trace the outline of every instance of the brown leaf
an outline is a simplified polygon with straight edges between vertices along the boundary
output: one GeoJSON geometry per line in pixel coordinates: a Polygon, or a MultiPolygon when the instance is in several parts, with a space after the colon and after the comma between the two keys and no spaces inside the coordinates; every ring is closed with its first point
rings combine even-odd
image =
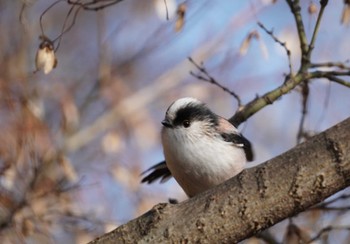
{"type": "Polygon", "coordinates": [[[178,32],[182,30],[185,22],[185,16],[187,7],[185,3],[183,3],[179,5],[177,11],[177,17],[175,25],[175,31],[178,32]]]}
{"type": "Polygon", "coordinates": [[[243,41],[240,47],[239,52],[242,56],[246,55],[247,52],[251,43],[252,39],[259,39],[259,35],[257,31],[253,30],[255,31],[251,31],[246,37],[243,41]]]}
{"type": "Polygon", "coordinates": [[[345,0],[344,3],[344,5],[341,19],[341,23],[347,25],[349,25],[350,21],[350,2],[349,0],[345,0]]]}
{"type": "Polygon", "coordinates": [[[308,13],[311,15],[312,15],[316,14],[318,10],[317,6],[314,2],[310,2],[308,9],[308,13]]]}

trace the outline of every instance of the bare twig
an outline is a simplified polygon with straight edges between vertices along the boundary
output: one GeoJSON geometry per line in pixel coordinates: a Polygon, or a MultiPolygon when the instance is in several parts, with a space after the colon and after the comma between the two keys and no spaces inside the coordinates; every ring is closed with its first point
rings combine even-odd
{"type": "Polygon", "coordinates": [[[43,36],[45,36],[44,30],[43,26],[42,21],[43,16],[53,7],[60,2],[65,1],[63,0],[58,0],[53,3],[47,8],[46,8],[40,16],[39,20],[40,24],[41,34],[43,36]]]}
{"type": "Polygon", "coordinates": [[[164,2],[166,13],[166,20],[169,20],[169,13],[168,9],[167,2],[168,1],[164,0],[164,2]]]}
{"type": "Polygon", "coordinates": [[[320,1],[321,7],[319,13],[317,17],[317,18],[314,30],[312,36],[309,46],[307,54],[307,58],[309,62],[310,60],[312,51],[314,48],[315,43],[319,28],[324,11],[326,6],[327,6],[328,2],[328,0],[322,0],[320,1]]]}
{"type": "Polygon", "coordinates": [[[124,0],[92,0],[88,2],[80,2],[79,0],[77,1],[67,0],[67,2],[68,4],[80,6],[82,9],[92,11],[98,11],[116,4],[124,0]]]}
{"type": "Polygon", "coordinates": [[[55,49],[55,53],[57,51],[60,45],[62,38],[62,36],[70,30],[74,26],[78,13],[81,8],[82,7],[79,7],[75,10],[73,18],[71,23],[66,29],[66,25],[70,15],[73,11],[75,7],[76,6],[72,6],[67,14],[62,27],[61,34],[56,38],[52,41],[55,42],[57,39],[58,41],[58,43],[55,49]]]}
{"type": "Polygon", "coordinates": [[[341,85],[343,85],[350,88],[350,82],[344,80],[340,78],[336,77],[337,75],[342,76],[348,76],[350,75],[350,71],[348,72],[347,72],[327,71],[314,71],[316,72],[311,72],[310,75],[313,78],[325,78],[335,82],[341,85]]]}
{"type": "Polygon", "coordinates": [[[316,236],[311,239],[310,239],[308,243],[311,243],[317,240],[325,233],[335,230],[345,230],[350,231],[350,226],[328,226],[324,228],[319,231],[316,235],[316,236]]]}
{"type": "Polygon", "coordinates": [[[273,30],[268,30],[261,22],[257,22],[258,26],[263,29],[266,33],[272,37],[274,41],[282,46],[285,50],[287,55],[289,68],[290,72],[290,75],[294,74],[293,73],[293,71],[291,59],[291,53],[289,49],[287,48],[286,43],[281,41],[274,35],[273,30]]]}
{"type": "Polygon", "coordinates": [[[324,63],[314,63],[310,64],[310,68],[318,68],[323,67],[334,68],[332,67],[346,70],[350,70],[350,66],[347,66],[343,63],[345,62],[326,62],[324,63]]]}
{"type": "Polygon", "coordinates": [[[309,83],[307,80],[300,84],[301,88],[302,102],[302,115],[300,121],[299,128],[297,136],[297,141],[298,145],[300,143],[302,139],[307,137],[305,132],[304,130],[304,126],[305,120],[307,113],[307,109],[309,94],[310,89],[309,88],[309,83]]]}
{"type": "Polygon", "coordinates": [[[240,97],[234,92],[228,89],[227,87],[223,86],[211,76],[203,66],[198,64],[190,57],[187,59],[205,76],[203,76],[199,74],[193,74],[195,73],[191,71],[190,74],[200,80],[202,80],[213,84],[219,87],[231,95],[237,100],[238,106],[238,111],[241,107],[242,106],[240,97]]]}

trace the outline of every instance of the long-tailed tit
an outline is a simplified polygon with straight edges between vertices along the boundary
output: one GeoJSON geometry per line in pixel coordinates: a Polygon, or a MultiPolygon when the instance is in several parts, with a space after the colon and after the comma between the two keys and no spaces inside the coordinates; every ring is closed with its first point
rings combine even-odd
{"type": "Polygon", "coordinates": [[[162,183],[172,176],[173,176],[189,197],[193,196],[223,182],[232,177],[240,173],[244,168],[246,162],[254,160],[251,145],[249,141],[239,133],[237,129],[227,120],[215,114],[203,103],[194,98],[187,97],[179,99],[172,103],[166,112],[165,118],[162,122],[163,127],[161,135],[165,158],[164,161],[152,167],[142,174],[152,171],[142,179],[142,182],[151,183],[160,178],[162,183]]]}

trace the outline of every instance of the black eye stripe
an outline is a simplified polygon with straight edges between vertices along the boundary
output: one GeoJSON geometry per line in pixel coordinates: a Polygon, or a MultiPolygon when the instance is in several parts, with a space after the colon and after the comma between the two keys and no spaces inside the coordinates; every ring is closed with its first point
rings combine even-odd
{"type": "Polygon", "coordinates": [[[219,124],[218,123],[218,119],[216,115],[212,112],[203,104],[191,104],[191,103],[185,106],[186,107],[181,108],[176,112],[174,120],[174,126],[181,125],[182,125],[185,120],[188,120],[189,122],[196,121],[202,121],[207,120],[215,125],[219,124]]]}

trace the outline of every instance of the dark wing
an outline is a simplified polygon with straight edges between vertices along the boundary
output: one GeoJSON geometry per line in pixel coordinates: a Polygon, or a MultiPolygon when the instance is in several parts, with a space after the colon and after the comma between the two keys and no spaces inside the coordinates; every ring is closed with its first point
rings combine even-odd
{"type": "Polygon", "coordinates": [[[151,173],[150,173],[143,178],[142,177],[141,183],[145,183],[145,182],[149,184],[156,180],[160,179],[160,182],[163,183],[170,179],[172,175],[167,166],[165,161],[163,161],[153,166],[142,173],[140,174],[143,175],[151,171],[151,173]]]}
{"type": "Polygon", "coordinates": [[[237,130],[230,122],[225,119],[221,117],[219,117],[218,124],[218,128],[221,133],[222,138],[226,141],[234,144],[234,146],[243,148],[246,156],[247,161],[252,161],[254,157],[252,148],[251,144],[248,139],[247,139],[237,131],[237,130]]]}
{"type": "Polygon", "coordinates": [[[240,147],[242,147],[245,153],[247,161],[252,161],[254,157],[251,144],[248,139],[247,139],[242,135],[238,133],[222,133],[221,135],[224,140],[228,142],[232,142],[235,146],[240,147]]]}

